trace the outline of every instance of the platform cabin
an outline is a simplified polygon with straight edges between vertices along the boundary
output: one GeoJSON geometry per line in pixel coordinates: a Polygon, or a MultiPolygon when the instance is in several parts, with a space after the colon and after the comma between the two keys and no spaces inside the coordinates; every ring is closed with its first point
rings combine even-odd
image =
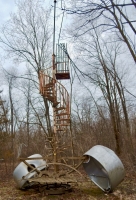
{"type": "Polygon", "coordinates": [[[70,62],[69,56],[67,52],[67,45],[63,43],[59,44],[57,44],[56,47],[56,56],[55,60],[56,70],[56,79],[59,80],[66,79],[70,79],[70,74],[69,70],[70,62]]]}

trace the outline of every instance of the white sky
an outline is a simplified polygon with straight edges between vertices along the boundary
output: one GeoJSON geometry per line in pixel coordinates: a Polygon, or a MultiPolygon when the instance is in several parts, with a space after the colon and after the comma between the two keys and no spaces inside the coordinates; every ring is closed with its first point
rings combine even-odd
{"type": "MultiPolygon", "coordinates": [[[[0,0],[0,25],[5,21],[6,21],[10,18],[10,14],[11,12],[15,12],[16,11],[16,7],[15,2],[17,0],[0,0]]],[[[43,0],[41,1],[45,2],[45,4],[47,7],[52,5],[54,4],[54,0],[43,0]]]]}
{"type": "Polygon", "coordinates": [[[15,11],[16,9],[14,0],[0,0],[0,18],[1,24],[5,21],[7,21],[9,19],[10,15],[10,13],[15,11]]]}

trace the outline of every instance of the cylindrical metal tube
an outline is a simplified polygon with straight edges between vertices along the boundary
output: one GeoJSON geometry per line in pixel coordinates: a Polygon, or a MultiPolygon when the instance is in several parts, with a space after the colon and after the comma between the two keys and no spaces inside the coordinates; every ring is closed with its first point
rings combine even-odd
{"type": "Polygon", "coordinates": [[[125,175],[124,168],[123,164],[122,163],[116,154],[110,149],[101,145],[97,145],[93,147],[83,155],[88,155],[88,160],[82,164],[86,172],[92,181],[99,187],[104,191],[109,192],[110,192],[123,180],[125,175]]]}
{"type": "MultiPolygon", "coordinates": [[[[22,189],[29,185],[28,181],[24,179],[26,178],[28,179],[33,177],[36,173],[36,171],[34,171],[30,173],[29,173],[30,171],[29,166],[28,166],[23,162],[21,162],[15,169],[13,173],[13,176],[14,180],[17,184],[20,189],[22,189]]],[[[30,166],[31,164],[34,168],[38,168],[38,170],[41,170],[46,168],[47,166],[46,161],[41,158],[42,159],[32,160],[26,160],[26,161],[30,166]]],[[[29,157],[27,158],[30,158],[43,157],[39,154],[35,154],[29,157]]]]}

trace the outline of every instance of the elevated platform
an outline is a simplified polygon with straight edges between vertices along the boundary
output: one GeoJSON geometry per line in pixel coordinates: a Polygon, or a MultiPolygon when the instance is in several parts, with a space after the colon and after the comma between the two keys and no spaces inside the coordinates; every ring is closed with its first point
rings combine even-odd
{"type": "Polygon", "coordinates": [[[58,72],[55,74],[57,80],[59,80],[70,79],[70,73],[68,72],[60,72],[62,73],[58,72]]]}

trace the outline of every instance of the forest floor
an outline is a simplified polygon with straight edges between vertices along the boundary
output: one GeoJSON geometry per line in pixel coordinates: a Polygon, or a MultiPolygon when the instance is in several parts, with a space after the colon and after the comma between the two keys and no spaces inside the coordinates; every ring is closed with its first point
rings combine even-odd
{"type": "Polygon", "coordinates": [[[19,190],[17,187],[16,183],[15,183],[11,174],[7,175],[6,176],[4,172],[0,167],[0,200],[100,200],[136,200],[136,170],[132,169],[127,169],[125,178],[122,183],[117,186],[113,192],[114,193],[107,194],[105,193],[100,189],[93,183],[91,181],[87,182],[80,182],[72,186],[72,191],[61,195],[48,195],[43,192],[39,192],[39,190],[33,189],[23,190],[19,190]]]}

